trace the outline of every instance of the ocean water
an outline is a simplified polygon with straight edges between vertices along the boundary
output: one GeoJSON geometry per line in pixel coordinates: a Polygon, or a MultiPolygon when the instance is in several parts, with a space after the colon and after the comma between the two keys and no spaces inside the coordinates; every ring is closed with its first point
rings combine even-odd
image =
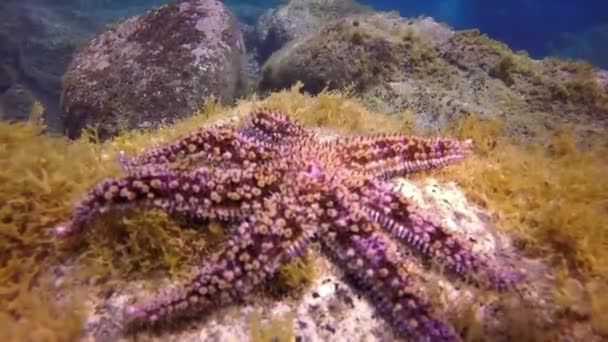
{"type": "Polygon", "coordinates": [[[403,16],[429,15],[458,29],[475,28],[495,39],[505,42],[514,50],[526,50],[532,57],[560,56],[586,59],[598,65],[608,66],[608,55],[601,56],[598,50],[605,50],[604,45],[608,43],[608,1],[600,0],[522,0],[500,1],[468,0],[408,1],[375,0],[363,2],[379,10],[396,10],[403,16]],[[590,32],[604,31],[604,40],[593,41],[590,32]]]}

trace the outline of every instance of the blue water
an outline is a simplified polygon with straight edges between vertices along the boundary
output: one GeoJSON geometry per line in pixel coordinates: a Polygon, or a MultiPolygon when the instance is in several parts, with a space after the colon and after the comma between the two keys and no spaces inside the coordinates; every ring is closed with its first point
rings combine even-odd
{"type": "MultiPolygon", "coordinates": [[[[607,40],[595,42],[584,40],[589,30],[600,28],[608,36],[608,0],[511,0],[503,1],[481,0],[430,0],[407,1],[383,0],[368,0],[363,2],[379,10],[396,10],[403,16],[429,15],[458,29],[476,28],[494,38],[503,41],[515,50],[527,50],[530,55],[538,58],[553,54],[575,57],[575,50],[568,53],[564,49],[574,44],[589,50],[604,48],[600,44],[608,44],[607,40]]],[[[592,62],[608,67],[608,55],[592,62]]]]}

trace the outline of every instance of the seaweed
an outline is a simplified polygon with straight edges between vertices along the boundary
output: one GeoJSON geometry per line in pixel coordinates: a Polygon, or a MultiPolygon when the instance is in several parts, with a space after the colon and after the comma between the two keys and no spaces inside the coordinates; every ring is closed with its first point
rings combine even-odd
{"type": "MultiPolygon", "coordinates": [[[[463,163],[447,170],[443,175],[455,180],[466,190],[469,197],[483,207],[488,209],[501,227],[514,233],[523,253],[552,260],[570,278],[577,278],[585,285],[587,296],[584,306],[592,307],[591,322],[598,333],[605,333],[597,322],[606,322],[608,296],[605,291],[608,271],[608,251],[605,247],[608,243],[608,183],[600,181],[608,171],[608,161],[605,157],[608,150],[608,144],[598,139],[586,141],[577,136],[571,128],[566,127],[544,132],[544,138],[536,141],[524,140],[505,134],[503,123],[496,120],[481,120],[473,115],[453,127],[452,132],[459,137],[473,137],[477,143],[479,153],[463,163]]],[[[558,286],[567,286],[565,282],[558,286]]]]}
{"type": "MultiPolygon", "coordinates": [[[[73,202],[90,186],[101,179],[121,173],[115,161],[116,152],[138,153],[151,146],[174,139],[206,123],[232,114],[237,116],[263,105],[281,110],[309,125],[342,133],[376,133],[409,130],[414,117],[412,112],[392,118],[369,111],[347,91],[324,91],[315,96],[302,93],[302,84],[261,99],[253,96],[228,109],[212,99],[191,117],[155,130],[128,131],[111,140],[100,143],[93,129],[76,141],[42,134],[44,128],[37,119],[24,123],[0,123],[0,214],[0,336],[8,340],[48,339],[72,340],[84,333],[82,323],[86,310],[78,304],[77,294],[93,283],[105,290],[126,279],[154,280],[158,274],[179,277],[203,255],[223,242],[223,228],[214,223],[209,226],[166,215],[156,211],[130,212],[122,220],[113,220],[112,213],[94,220],[90,233],[76,241],[57,243],[50,234],[52,227],[69,217],[73,202]]],[[[575,278],[582,284],[584,305],[589,308],[591,325],[596,332],[605,335],[608,307],[607,283],[608,265],[608,183],[601,181],[608,172],[607,143],[579,135],[579,129],[539,130],[537,139],[523,139],[508,132],[509,121],[487,120],[472,115],[453,125],[447,133],[460,137],[471,137],[476,141],[477,153],[462,164],[453,166],[437,174],[457,181],[472,200],[489,210],[500,227],[515,233],[523,253],[560,260],[555,262],[568,278],[575,278]]],[[[308,255],[285,267],[280,273],[287,292],[292,293],[312,279],[315,273],[308,255]]],[[[569,293],[568,282],[563,281],[556,292],[569,293]]]]}

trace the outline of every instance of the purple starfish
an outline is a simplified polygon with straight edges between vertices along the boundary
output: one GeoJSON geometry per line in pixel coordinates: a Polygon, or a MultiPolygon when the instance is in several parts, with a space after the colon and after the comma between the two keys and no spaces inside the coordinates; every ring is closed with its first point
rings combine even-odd
{"type": "Polygon", "coordinates": [[[234,227],[224,248],[202,261],[195,277],[179,288],[127,307],[125,311],[130,324],[138,325],[173,318],[187,312],[192,313],[239,298],[270,277],[280,266],[301,253],[313,239],[320,241],[325,252],[355,280],[355,285],[364,289],[378,309],[390,322],[399,335],[422,341],[457,341],[459,337],[451,325],[440,319],[418,290],[415,276],[407,272],[405,254],[394,252],[403,245],[413,248],[421,255],[441,264],[458,276],[497,290],[505,289],[517,281],[517,274],[497,265],[487,256],[474,252],[469,242],[443,228],[436,218],[420,209],[387,181],[391,177],[437,167],[460,160],[470,152],[472,143],[445,139],[427,139],[397,135],[340,138],[332,142],[319,143],[314,134],[282,114],[265,108],[249,114],[240,124],[204,128],[172,144],[152,149],[137,157],[120,156],[120,162],[127,173],[125,177],[104,180],[91,189],[76,206],[71,221],[55,228],[56,235],[67,236],[81,232],[96,214],[124,206],[158,207],[168,212],[199,218],[221,219],[233,223],[234,227]]]}

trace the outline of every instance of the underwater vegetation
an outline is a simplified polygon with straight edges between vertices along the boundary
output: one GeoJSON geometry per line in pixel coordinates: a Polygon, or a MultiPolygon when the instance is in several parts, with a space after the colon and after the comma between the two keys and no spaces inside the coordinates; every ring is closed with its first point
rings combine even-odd
{"type": "MultiPolygon", "coordinates": [[[[326,92],[313,96],[300,93],[299,86],[290,90],[274,93],[263,99],[253,97],[230,108],[210,102],[193,117],[154,131],[125,132],[111,141],[96,143],[94,131],[75,141],[41,134],[42,127],[36,122],[0,125],[0,160],[3,166],[0,176],[0,331],[5,340],[43,339],[48,340],[72,340],[85,333],[82,324],[86,314],[78,301],[80,289],[91,287],[110,291],[126,279],[153,279],[158,273],[179,280],[198,260],[197,255],[215,250],[226,239],[221,228],[200,231],[191,222],[170,217],[159,211],[127,212],[123,219],[109,213],[94,221],[84,236],[76,241],[60,242],[53,238],[51,229],[69,217],[74,202],[89,188],[101,179],[119,176],[121,172],[115,160],[119,150],[135,156],[151,146],[171,141],[204,124],[232,113],[243,114],[261,106],[273,107],[310,126],[346,133],[383,132],[411,132],[406,118],[389,118],[370,112],[348,93],[326,92]]],[[[602,178],[608,171],[606,142],[576,135],[577,130],[544,131],[536,140],[524,140],[505,132],[503,122],[481,119],[473,115],[453,125],[449,135],[475,140],[475,152],[466,160],[434,175],[440,178],[455,180],[473,200],[492,214],[492,219],[504,230],[513,232],[520,238],[521,253],[546,259],[553,265],[561,278],[554,290],[565,315],[558,328],[568,329],[574,305],[588,308],[587,319],[597,334],[606,334],[608,299],[606,292],[607,259],[608,187],[602,178]],[[576,297],[573,289],[583,288],[584,296],[576,297]]],[[[154,281],[149,281],[147,286],[154,289],[154,281]]]]}
{"type": "Polygon", "coordinates": [[[420,208],[388,181],[394,177],[437,168],[463,159],[471,150],[472,142],[438,138],[422,138],[400,134],[343,137],[323,143],[312,130],[308,130],[282,112],[261,108],[245,115],[240,122],[203,127],[176,141],[150,149],[132,158],[121,153],[118,160],[127,176],[105,179],[88,190],[75,206],[70,220],[55,227],[55,234],[63,238],[81,234],[96,216],[116,209],[156,207],[171,215],[181,215],[197,220],[218,220],[233,224],[224,246],[202,260],[189,280],[181,285],[157,292],[152,298],[137,301],[124,309],[125,324],[129,327],[155,324],[216,308],[242,298],[273,277],[281,267],[307,250],[312,241],[319,241],[323,252],[348,274],[356,285],[364,289],[373,303],[400,335],[422,341],[441,339],[447,341],[459,341],[458,333],[436,313],[417,283],[419,269],[397,250],[395,243],[400,242],[463,279],[477,285],[497,290],[507,290],[522,278],[517,272],[476,250],[466,238],[452,232],[432,213],[420,208]]]}

